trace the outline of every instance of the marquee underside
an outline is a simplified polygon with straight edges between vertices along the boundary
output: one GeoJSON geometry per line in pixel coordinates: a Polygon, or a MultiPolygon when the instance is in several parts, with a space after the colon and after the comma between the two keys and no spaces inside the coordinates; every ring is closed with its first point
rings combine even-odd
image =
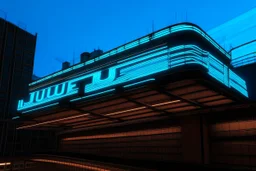
{"type": "Polygon", "coordinates": [[[200,80],[199,77],[183,76],[179,73],[179,79],[176,79],[176,81],[167,79],[156,80],[148,83],[132,86],[127,89],[122,89],[116,88],[104,94],[90,98],[85,101],[81,100],[74,103],[66,102],[60,102],[56,105],[50,106],[41,110],[33,112],[33,115],[25,115],[20,120],[20,121],[24,120],[20,126],[16,129],[50,129],[57,130],[60,134],[76,132],[77,131],[108,127],[149,121],[173,117],[180,115],[187,115],[201,113],[205,113],[213,108],[227,106],[231,104],[235,104],[244,99],[240,94],[227,88],[214,79],[210,79],[206,76],[200,77],[200,80]]]}

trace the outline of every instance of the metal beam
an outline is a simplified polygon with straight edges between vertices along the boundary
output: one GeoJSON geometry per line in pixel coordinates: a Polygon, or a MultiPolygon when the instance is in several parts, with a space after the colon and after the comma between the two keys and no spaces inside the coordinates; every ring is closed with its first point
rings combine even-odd
{"type": "Polygon", "coordinates": [[[81,113],[87,113],[92,116],[95,116],[101,118],[105,118],[109,120],[111,120],[117,122],[123,122],[123,120],[122,119],[114,118],[107,116],[99,114],[97,114],[91,111],[87,111],[82,109],[77,108],[73,105],[70,104],[69,108],[73,110],[77,111],[81,113]]]}
{"type": "Polygon", "coordinates": [[[158,92],[166,95],[172,98],[176,98],[175,99],[183,101],[189,103],[193,105],[198,106],[202,108],[204,108],[208,107],[200,103],[187,99],[183,98],[179,96],[166,91],[167,90],[163,87],[158,86],[154,85],[155,86],[151,86],[154,90],[158,92]]]}
{"type": "Polygon", "coordinates": [[[158,112],[162,114],[169,115],[170,113],[171,112],[167,112],[163,110],[160,110],[156,108],[152,107],[152,106],[142,102],[136,101],[136,100],[131,98],[127,96],[124,96],[122,93],[121,97],[127,100],[136,104],[140,105],[140,107],[144,106],[149,109],[153,111],[158,112]]]}

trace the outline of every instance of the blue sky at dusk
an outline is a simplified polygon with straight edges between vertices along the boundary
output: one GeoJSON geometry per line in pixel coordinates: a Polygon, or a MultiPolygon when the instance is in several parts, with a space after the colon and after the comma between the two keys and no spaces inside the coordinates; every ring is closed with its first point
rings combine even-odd
{"type": "MultiPolygon", "coordinates": [[[[155,30],[160,29],[164,27],[178,22],[187,21],[197,24],[206,31],[247,11],[256,6],[256,0],[213,0],[209,1],[201,0],[181,0],[177,1],[169,0],[72,0],[0,0],[0,9],[7,13],[7,20],[27,28],[25,29],[34,34],[38,33],[37,44],[35,58],[34,73],[39,76],[44,76],[61,69],[61,62],[57,61],[56,57],[62,61],[73,61],[74,55],[76,64],[79,60],[80,53],[87,51],[91,52],[98,47],[104,51],[109,50],[144,35],[149,34],[152,30],[152,21],[154,21],[154,26],[155,30]]],[[[0,10],[0,16],[4,16],[2,12],[0,10]]]]}

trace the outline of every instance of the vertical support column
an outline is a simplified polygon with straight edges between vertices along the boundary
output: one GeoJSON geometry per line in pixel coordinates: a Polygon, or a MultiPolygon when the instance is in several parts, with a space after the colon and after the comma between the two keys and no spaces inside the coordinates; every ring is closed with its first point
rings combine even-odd
{"type": "Polygon", "coordinates": [[[208,125],[204,117],[198,116],[186,116],[181,119],[182,133],[182,144],[183,160],[185,163],[202,164],[208,164],[209,162],[209,146],[208,137],[209,139],[208,132],[208,125]]]}
{"type": "Polygon", "coordinates": [[[201,132],[202,136],[203,152],[203,164],[209,164],[210,162],[210,151],[209,153],[210,147],[210,141],[209,128],[208,124],[209,125],[206,118],[201,116],[200,121],[201,119],[201,132]]]}

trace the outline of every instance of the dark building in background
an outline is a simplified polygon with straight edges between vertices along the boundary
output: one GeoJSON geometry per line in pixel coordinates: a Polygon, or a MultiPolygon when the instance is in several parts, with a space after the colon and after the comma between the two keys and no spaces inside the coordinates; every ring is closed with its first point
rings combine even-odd
{"type": "Polygon", "coordinates": [[[34,58],[36,43],[37,35],[34,35],[24,30],[5,20],[0,18],[0,135],[1,133],[0,142],[0,155],[10,155],[14,147],[15,129],[15,125],[9,122],[12,118],[16,112],[16,106],[19,99],[28,93],[28,83],[32,81],[33,68],[34,62],[34,58]]]}
{"type": "Polygon", "coordinates": [[[233,59],[232,63],[236,72],[244,78],[246,79],[248,91],[251,99],[256,100],[256,90],[255,92],[256,82],[255,76],[256,70],[256,39],[251,41],[250,41],[243,44],[232,49],[231,52],[231,53],[237,58],[233,59]]]}
{"type": "Polygon", "coordinates": [[[247,83],[248,92],[250,98],[256,100],[256,93],[255,89],[256,83],[255,75],[256,67],[256,23],[251,21],[254,21],[256,17],[256,7],[247,12],[234,18],[233,19],[222,24],[208,31],[208,34],[214,38],[221,46],[231,53],[232,59],[231,63],[235,70],[240,76],[244,78],[247,83]]]}

